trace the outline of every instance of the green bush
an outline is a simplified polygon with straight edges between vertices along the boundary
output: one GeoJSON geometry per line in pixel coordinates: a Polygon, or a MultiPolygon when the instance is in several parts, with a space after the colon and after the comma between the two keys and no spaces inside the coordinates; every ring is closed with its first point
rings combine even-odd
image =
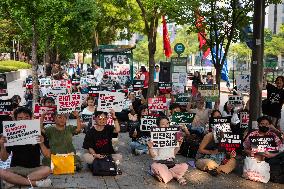
{"type": "Polygon", "coordinates": [[[32,67],[30,64],[24,62],[9,60],[7,61],[0,61],[0,73],[14,71],[16,71],[20,69],[28,69],[32,67]]]}

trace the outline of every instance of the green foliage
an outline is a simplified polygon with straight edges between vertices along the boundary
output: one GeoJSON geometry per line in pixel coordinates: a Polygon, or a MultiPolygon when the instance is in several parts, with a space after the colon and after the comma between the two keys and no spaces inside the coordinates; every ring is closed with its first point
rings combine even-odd
{"type": "Polygon", "coordinates": [[[252,53],[251,49],[244,43],[234,43],[230,48],[229,54],[228,55],[230,59],[234,59],[239,65],[237,66],[241,66],[241,64],[247,63],[251,61],[251,57],[252,53]]]}
{"type": "Polygon", "coordinates": [[[24,62],[9,60],[7,61],[0,61],[0,73],[14,71],[16,71],[20,69],[30,69],[32,66],[29,64],[24,62]]]}
{"type": "Polygon", "coordinates": [[[284,53],[284,46],[283,42],[284,38],[284,25],[282,25],[278,34],[274,35],[271,33],[273,32],[267,29],[266,28],[265,36],[264,53],[265,57],[270,57],[277,56],[284,53]]]}

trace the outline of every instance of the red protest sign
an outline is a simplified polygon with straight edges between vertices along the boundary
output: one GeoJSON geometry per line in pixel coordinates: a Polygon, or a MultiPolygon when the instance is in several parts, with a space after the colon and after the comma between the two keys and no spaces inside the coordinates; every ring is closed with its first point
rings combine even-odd
{"type": "Polygon", "coordinates": [[[155,98],[149,98],[148,100],[148,104],[149,110],[159,111],[163,111],[167,109],[166,101],[166,97],[159,97],[155,98]]]}

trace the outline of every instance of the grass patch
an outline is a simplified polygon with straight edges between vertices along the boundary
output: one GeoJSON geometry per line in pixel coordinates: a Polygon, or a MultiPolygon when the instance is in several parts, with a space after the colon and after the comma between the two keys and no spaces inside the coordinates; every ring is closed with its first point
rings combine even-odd
{"type": "Polygon", "coordinates": [[[16,71],[20,69],[30,69],[32,66],[29,64],[24,62],[9,60],[5,61],[0,61],[0,73],[15,71],[16,71]]]}

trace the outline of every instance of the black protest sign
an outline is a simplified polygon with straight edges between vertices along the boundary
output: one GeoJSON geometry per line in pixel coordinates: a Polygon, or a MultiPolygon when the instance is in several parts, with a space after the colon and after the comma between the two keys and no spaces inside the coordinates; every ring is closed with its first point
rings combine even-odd
{"type": "Polygon", "coordinates": [[[160,82],[159,81],[158,86],[159,92],[162,94],[167,94],[171,93],[172,89],[172,83],[160,82]]]}
{"type": "Polygon", "coordinates": [[[221,137],[220,138],[219,147],[219,151],[223,151],[230,152],[235,151],[242,147],[242,140],[240,135],[239,134],[227,133],[222,133],[221,137]]]}
{"type": "Polygon", "coordinates": [[[243,97],[239,95],[229,95],[228,98],[228,103],[236,106],[241,106],[243,102],[243,97]]]}
{"type": "Polygon", "coordinates": [[[251,148],[253,152],[278,152],[279,149],[278,148],[276,144],[274,136],[270,135],[271,136],[267,135],[269,136],[250,136],[249,139],[251,143],[251,148]]]}
{"type": "Polygon", "coordinates": [[[6,75],[4,74],[0,74],[0,96],[8,96],[7,86],[6,75]]]}
{"type": "Polygon", "coordinates": [[[244,111],[243,111],[241,112],[240,113],[240,128],[248,128],[249,124],[249,113],[244,111]]]}
{"type": "Polygon", "coordinates": [[[179,128],[175,127],[170,127],[166,128],[162,127],[153,127],[151,131],[151,140],[153,143],[153,148],[163,148],[174,147],[178,147],[178,143],[176,139],[176,133],[179,132],[179,128]]]}
{"type": "Polygon", "coordinates": [[[12,100],[0,100],[0,115],[8,115],[12,114],[13,109],[12,106],[12,100]]]}
{"type": "Polygon", "coordinates": [[[174,124],[178,124],[182,123],[187,124],[192,123],[193,119],[194,119],[195,115],[194,113],[182,112],[175,112],[172,117],[171,123],[172,122],[174,124]]]}
{"type": "Polygon", "coordinates": [[[71,82],[71,84],[75,86],[80,85],[80,78],[73,78],[71,82]]]}
{"type": "Polygon", "coordinates": [[[133,80],[133,90],[136,91],[142,89],[144,86],[144,81],[142,80],[133,80]]]}
{"type": "Polygon", "coordinates": [[[100,90],[98,86],[90,86],[88,87],[89,95],[94,97],[98,96],[100,90]]]}
{"type": "Polygon", "coordinates": [[[190,99],[188,99],[192,96],[190,94],[186,93],[180,93],[182,94],[178,94],[174,95],[175,100],[175,104],[176,103],[180,105],[185,105],[189,104],[190,99]]]}
{"type": "Polygon", "coordinates": [[[81,115],[83,122],[89,122],[92,118],[93,115],[85,114],[83,114],[81,115]]]}
{"type": "Polygon", "coordinates": [[[214,127],[215,128],[217,127],[221,124],[225,124],[223,123],[230,124],[231,120],[231,117],[215,118],[211,118],[213,117],[209,118],[209,130],[212,131],[214,127]]]}
{"type": "Polygon", "coordinates": [[[142,116],[141,119],[140,130],[143,131],[152,131],[150,130],[154,127],[157,127],[156,121],[157,117],[155,116],[142,116]]]}

